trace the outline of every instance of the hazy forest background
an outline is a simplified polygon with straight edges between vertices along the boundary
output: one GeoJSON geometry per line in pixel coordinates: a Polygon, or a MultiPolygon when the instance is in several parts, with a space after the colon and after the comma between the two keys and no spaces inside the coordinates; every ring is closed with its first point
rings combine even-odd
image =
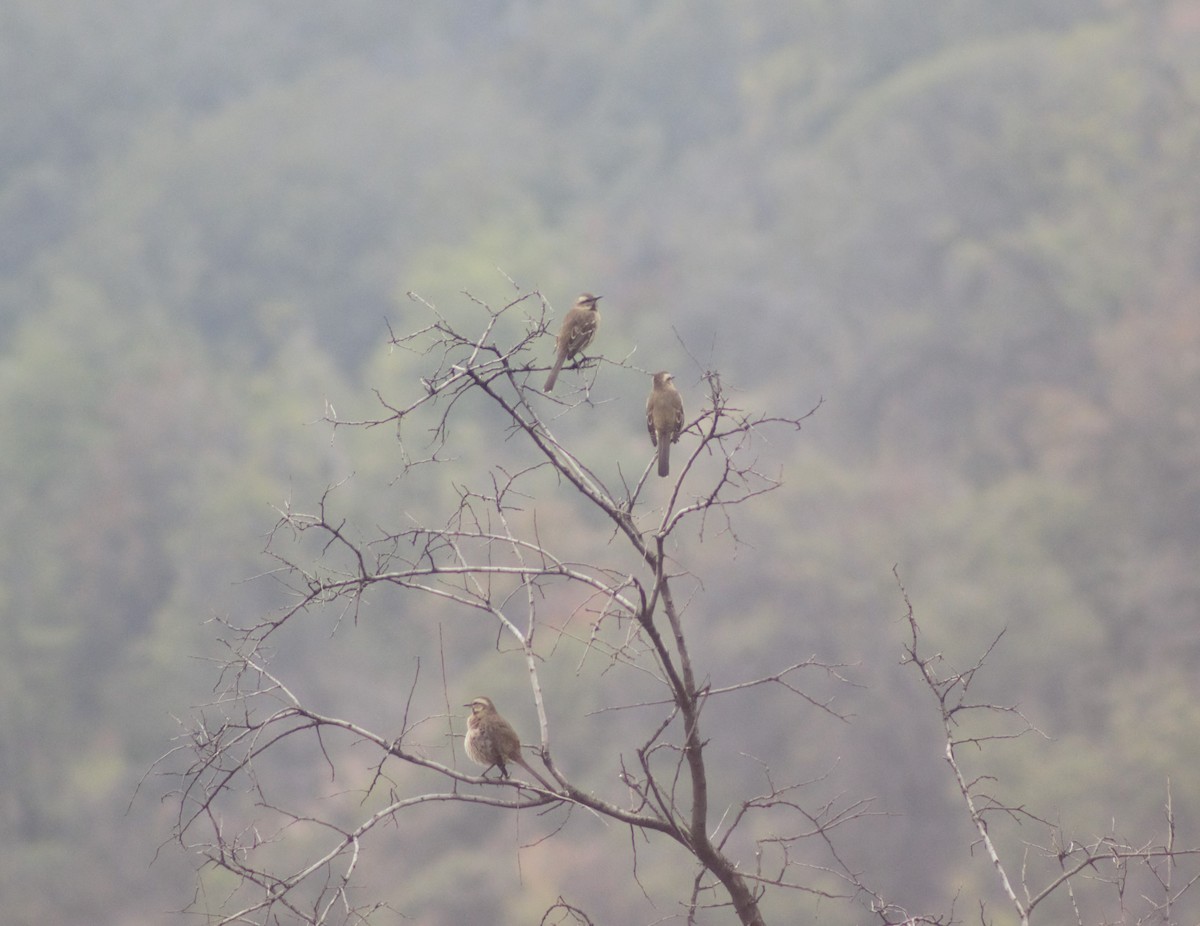
{"type": "MultiPolygon", "coordinates": [[[[560,316],[581,289],[604,294],[605,327],[595,349],[674,371],[691,409],[700,409],[703,368],[717,368],[744,407],[801,413],[824,399],[784,464],[782,493],[740,512],[744,548],[688,551],[710,578],[687,614],[715,677],[754,675],[767,627],[805,656],[850,663],[849,725],[818,715],[761,734],[794,738],[797,760],[836,769],[837,786],[890,812],[856,851],[899,897],[923,909],[994,890],[941,757],[928,695],[898,662],[906,626],[892,568],[896,563],[932,646],[965,664],[1007,627],[983,684],[996,701],[1015,702],[1051,739],[1026,739],[992,754],[1006,790],[1077,832],[1161,833],[1168,777],[1182,843],[1200,843],[1200,85],[1200,4],[1192,0],[812,0],[394,3],[5,0],[0,6],[0,735],[0,888],[7,923],[162,924],[193,898],[195,862],[170,842],[169,780],[151,776],[127,812],[136,783],[216,683],[217,615],[248,621],[282,603],[261,551],[278,508],[353,475],[341,498],[352,519],[396,521],[404,505],[387,487],[398,466],[388,433],[331,431],[319,418],[372,414],[376,388],[402,395],[418,387],[415,361],[386,338],[430,321],[412,290],[459,320],[477,310],[461,291],[500,305],[520,287],[540,289],[560,316]]],[[[534,922],[554,896],[572,891],[601,923],[656,920],[630,876],[628,837],[610,832],[521,853],[513,818],[449,804],[423,815],[422,853],[397,852],[376,892],[421,924],[534,922]]],[[[386,728],[397,723],[417,657],[437,662],[434,630],[378,601],[357,624],[290,636],[277,656],[326,709],[386,728]]],[[[527,736],[536,731],[521,664],[482,646],[444,654],[455,695],[491,694],[527,736]]],[[[604,406],[578,450],[641,468],[650,457],[637,397],[604,406]]],[[[797,906],[829,924],[866,920],[852,908],[797,906]]],[[[609,761],[604,746],[579,729],[573,760],[609,761]]],[[[588,688],[560,684],[558,702],[586,715],[588,688]]],[[[729,794],[755,792],[755,782],[725,781],[729,794]]]]}

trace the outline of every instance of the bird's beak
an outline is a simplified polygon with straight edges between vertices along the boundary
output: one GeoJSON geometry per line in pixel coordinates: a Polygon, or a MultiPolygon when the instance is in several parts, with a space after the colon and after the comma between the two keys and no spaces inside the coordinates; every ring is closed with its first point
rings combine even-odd
{"type": "Polygon", "coordinates": [[[472,703],[466,703],[461,706],[470,707],[474,706],[473,705],[472,703]]]}

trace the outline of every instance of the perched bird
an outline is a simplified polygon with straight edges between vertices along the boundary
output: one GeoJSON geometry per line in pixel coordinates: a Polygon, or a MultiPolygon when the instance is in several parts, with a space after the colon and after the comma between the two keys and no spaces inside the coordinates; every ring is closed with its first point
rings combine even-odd
{"type": "Polygon", "coordinates": [[[508,777],[507,763],[514,763],[522,767],[546,787],[555,790],[523,759],[519,736],[511,725],[499,714],[490,698],[481,696],[464,705],[471,708],[464,745],[467,756],[473,761],[485,767],[484,774],[493,767],[497,767],[504,778],[508,777]]]}
{"type": "Polygon", "coordinates": [[[661,478],[669,475],[669,462],[670,444],[678,441],[684,422],[684,414],[681,396],[673,382],[673,374],[664,371],[653,374],[653,383],[646,407],[646,422],[652,444],[657,447],[658,474],[661,478]]]}
{"type": "Polygon", "coordinates": [[[545,383],[544,392],[551,392],[564,363],[582,351],[591,343],[599,326],[600,316],[596,304],[601,297],[586,292],[579,296],[571,310],[565,315],[556,343],[557,354],[554,365],[545,383]]]}

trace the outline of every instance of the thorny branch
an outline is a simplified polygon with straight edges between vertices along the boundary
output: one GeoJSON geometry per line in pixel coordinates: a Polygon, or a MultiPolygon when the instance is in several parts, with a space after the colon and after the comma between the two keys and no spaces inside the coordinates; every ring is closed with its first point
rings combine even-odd
{"type": "MultiPolygon", "coordinates": [[[[759,901],[769,886],[816,892],[789,848],[810,841],[825,846],[851,897],[862,889],[833,846],[833,831],[869,813],[866,802],[827,804],[808,811],[797,798],[805,783],[772,787],[711,828],[703,710],[709,696],[773,685],[836,717],[831,705],[806,694],[795,677],[809,668],[840,675],[811,656],[764,676],[712,689],[695,669],[673,583],[689,574],[679,560],[689,526],[701,538],[714,515],[736,543],[733,510],[780,487],[779,477],[759,470],[761,439],[770,430],[798,431],[806,417],[757,416],[734,406],[717,373],[706,373],[707,402],[684,429],[691,446],[663,495],[651,480],[651,452],[639,478],[614,490],[601,470],[556,435],[552,422],[587,414],[601,373],[634,371],[627,359],[577,358],[576,367],[591,379],[571,398],[549,397],[537,388],[548,350],[549,306],[532,291],[495,310],[472,298],[483,319],[477,334],[467,335],[436,307],[420,301],[434,321],[410,334],[390,336],[393,349],[413,356],[422,369],[416,396],[397,403],[375,392],[383,414],[346,421],[328,411],[331,428],[394,429],[400,469],[395,483],[414,486],[413,499],[448,501],[439,517],[434,503],[404,514],[409,523],[363,535],[361,523],[336,511],[342,484],[326,489],[312,514],[284,505],[267,544],[275,578],[293,598],[285,608],[243,627],[226,622],[228,654],[214,700],[197,714],[170,755],[187,757],[178,776],[176,839],[213,869],[234,876],[233,887],[210,918],[218,923],[360,922],[381,905],[356,903],[352,880],[378,829],[416,808],[445,802],[551,814],[551,835],[561,830],[576,807],[646,834],[660,833],[692,855],[698,871],[690,918],[703,906],[732,905],[741,923],[762,924],[759,901]],[[332,612],[357,624],[368,592],[390,588],[416,601],[406,619],[419,621],[421,612],[467,620],[480,634],[511,643],[524,661],[540,725],[536,754],[554,787],[462,773],[456,768],[454,719],[436,714],[410,721],[411,689],[401,733],[393,738],[306,701],[270,667],[271,644],[301,617],[332,612]],[[554,757],[540,666],[566,641],[662,687],[664,697],[644,703],[663,712],[629,765],[621,758],[623,798],[562,768],[554,757]],[[629,554],[580,559],[579,533],[564,531],[539,514],[540,502],[564,487],[604,520],[629,554]],[[790,833],[760,838],[757,874],[730,855],[732,830],[763,814],[801,821],[790,833]],[[340,791],[296,799],[296,782],[284,782],[280,762],[308,771],[322,767],[327,784],[363,779],[351,805],[318,811],[340,791]],[[486,420],[501,431],[488,461],[456,460],[460,428],[486,420]],[[577,602],[566,619],[545,603],[573,595],[577,602]],[[770,875],[762,870],[762,853],[783,848],[770,875]],[[576,617],[587,619],[586,635],[575,631],[576,617]]],[[[585,914],[559,898],[544,920],[589,922],[585,914]]],[[[442,704],[459,704],[444,690],[442,704]]]]}
{"type": "MultiPolygon", "coordinates": [[[[778,489],[781,478],[759,465],[768,434],[797,431],[807,417],[759,416],[736,407],[716,372],[703,373],[707,400],[687,424],[676,473],[666,485],[653,481],[649,445],[640,477],[613,482],[582,447],[555,434],[605,406],[592,400],[606,376],[634,372],[628,358],[577,357],[574,368],[583,386],[548,397],[538,388],[549,351],[549,306],[535,291],[494,309],[470,297],[482,321],[474,335],[419,298],[434,321],[409,334],[390,333],[392,348],[421,367],[414,394],[398,402],[376,390],[381,414],[346,420],[327,410],[331,429],[393,429],[398,473],[412,506],[395,512],[404,523],[364,528],[364,519],[343,514],[345,482],[327,487],[311,513],[283,505],[266,549],[290,602],[244,626],[221,620],[226,648],[213,699],[184,725],[177,746],[158,762],[176,775],[174,838],[214,876],[203,880],[191,909],[212,923],[365,923],[394,910],[386,901],[363,900],[357,883],[384,831],[425,808],[450,806],[536,816],[546,824],[525,846],[555,838],[582,815],[629,827],[633,878],[642,886],[637,846],[657,834],[691,856],[696,871],[683,908],[691,924],[707,909],[731,907],[742,924],[763,924],[762,901],[772,891],[792,890],[817,898],[864,903],[883,926],[950,926],[957,914],[912,914],[872,889],[834,839],[848,826],[880,815],[867,799],[811,797],[837,766],[812,780],[783,782],[761,761],[762,792],[721,809],[712,807],[704,713],[710,699],[779,688],[800,704],[845,720],[830,700],[808,695],[799,677],[813,669],[845,683],[840,666],[792,657],[772,672],[715,686],[693,660],[676,584],[696,579],[686,567],[688,543],[716,529],[737,543],[736,509],[778,489]],[[422,683],[415,673],[406,694],[400,733],[391,736],[323,704],[272,665],[275,645],[286,645],[304,623],[333,614],[335,631],[358,621],[370,593],[391,590],[408,604],[401,620],[434,624],[443,668],[435,712],[415,713],[422,683]],[[442,622],[454,620],[523,662],[540,729],[534,752],[552,785],[460,772],[461,722],[452,711],[470,692],[451,692],[442,622]],[[589,659],[657,693],[579,711],[578,721],[610,711],[636,711],[651,718],[629,746],[615,750],[616,781],[559,764],[545,701],[544,666],[568,657],[577,648],[576,676],[589,659]],[[607,544],[547,513],[565,489],[575,505],[607,527],[607,544]],[[498,431],[485,461],[459,458],[463,428],[489,426],[498,431]]],[[[940,655],[928,655],[904,588],[908,614],[907,662],[916,668],[941,717],[947,766],[1007,902],[1024,925],[1037,910],[1087,923],[1085,883],[1114,893],[1124,923],[1170,923],[1175,906],[1200,878],[1179,868],[1200,850],[1178,848],[1168,789],[1166,841],[1135,843],[1112,834],[1076,841],[1027,808],[1000,799],[990,776],[969,776],[961,756],[1039,732],[1016,707],[970,701],[969,690],[1002,634],[967,671],[945,671],[940,655]],[[1047,838],[1023,843],[1018,876],[1004,826],[1042,826],[1047,838]],[[1005,720],[1007,727],[978,727],[975,717],[1005,720]]],[[[592,923],[586,912],[560,896],[541,917],[544,923],[592,923]]]]}
{"type": "MultiPolygon", "coordinates": [[[[1174,923],[1170,916],[1171,906],[1200,879],[1199,871],[1179,887],[1171,884],[1171,867],[1183,860],[1200,858],[1200,848],[1180,849],[1174,846],[1174,826],[1169,787],[1167,797],[1168,834],[1165,843],[1134,843],[1110,833],[1085,843],[1068,838],[1058,827],[1021,805],[1011,805],[985,790],[994,780],[987,774],[968,779],[959,751],[965,746],[976,748],[1033,735],[1048,739],[1016,706],[969,701],[970,687],[1004,634],[998,635],[974,664],[965,671],[945,671],[941,654],[927,655],[911,601],[894,569],[906,610],[908,636],[902,661],[916,668],[926,689],[935,697],[942,723],[946,759],[957,789],[1005,897],[1022,926],[1033,923],[1033,913],[1064,892],[1074,920],[1082,925],[1086,921],[1074,885],[1083,881],[1107,886],[1114,892],[1122,923],[1174,923]],[[1013,873],[1014,864],[1006,861],[997,835],[1002,822],[1029,823],[1041,826],[1048,833],[1043,845],[1025,841],[1019,880],[1013,873]],[[1001,732],[968,734],[962,728],[976,716],[998,717],[1014,725],[1001,732]],[[1030,863],[1039,859],[1049,862],[1044,886],[1035,889],[1028,883],[1030,863]]],[[[1061,922],[1062,911],[1047,912],[1046,922],[1061,922]]]]}

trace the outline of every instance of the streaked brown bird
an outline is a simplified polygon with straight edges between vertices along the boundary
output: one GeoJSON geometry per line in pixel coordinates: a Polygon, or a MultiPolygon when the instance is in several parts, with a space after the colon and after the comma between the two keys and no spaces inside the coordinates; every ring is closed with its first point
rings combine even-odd
{"type": "Polygon", "coordinates": [[[592,341],[599,327],[600,317],[596,304],[601,297],[584,292],[577,299],[575,304],[565,316],[556,342],[556,357],[554,365],[545,383],[544,392],[551,392],[564,363],[585,349],[592,341]]]}
{"type": "Polygon", "coordinates": [[[646,422],[652,444],[657,447],[658,474],[661,478],[669,475],[669,463],[670,445],[678,440],[685,420],[681,396],[674,384],[672,373],[661,371],[653,374],[653,383],[646,407],[646,422]]]}
{"type": "Polygon", "coordinates": [[[467,756],[474,762],[485,767],[484,774],[493,767],[497,767],[503,779],[508,777],[507,763],[513,763],[522,767],[547,788],[554,790],[541,775],[526,762],[522,756],[520,739],[514,728],[499,714],[490,698],[480,695],[464,706],[472,708],[468,718],[464,746],[467,756]]]}

